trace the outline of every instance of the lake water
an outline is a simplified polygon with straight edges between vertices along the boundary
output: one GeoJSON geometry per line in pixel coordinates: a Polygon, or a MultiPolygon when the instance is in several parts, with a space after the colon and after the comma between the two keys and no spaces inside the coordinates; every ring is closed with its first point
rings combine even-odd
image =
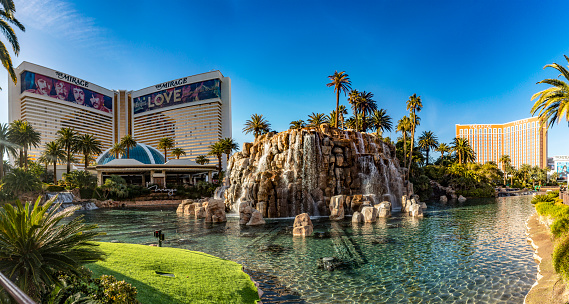
{"type": "Polygon", "coordinates": [[[326,218],[313,219],[314,229],[320,236],[306,238],[292,237],[293,219],[267,219],[267,225],[257,227],[239,226],[237,217],[228,217],[227,223],[213,224],[177,215],[174,209],[102,209],[77,212],[84,215],[86,222],[99,224],[100,230],[108,233],[99,240],[146,244],[157,243],[152,231],[161,229],[166,238],[165,246],[200,251],[237,262],[254,271],[276,278],[284,287],[295,292],[307,303],[521,303],[536,279],[537,265],[533,260],[533,250],[526,240],[525,222],[535,211],[530,202],[531,196],[470,200],[462,204],[430,204],[423,218],[416,219],[398,215],[372,224],[351,224],[351,218],[332,223],[326,218]],[[329,271],[319,268],[319,260],[324,257],[334,257],[343,262],[339,269],[329,271]]]}

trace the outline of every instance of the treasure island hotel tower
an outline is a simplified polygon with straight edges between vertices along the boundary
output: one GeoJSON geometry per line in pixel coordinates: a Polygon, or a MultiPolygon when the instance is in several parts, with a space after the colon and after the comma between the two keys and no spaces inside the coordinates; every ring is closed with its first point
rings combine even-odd
{"type": "Polygon", "coordinates": [[[481,164],[492,161],[499,165],[501,169],[503,166],[500,162],[501,155],[509,155],[511,161],[511,165],[518,169],[523,164],[527,164],[533,166],[537,166],[543,169],[547,167],[547,126],[540,123],[539,117],[532,117],[502,124],[476,124],[456,125],[456,138],[466,138],[476,154],[476,162],[481,164]]]}
{"type": "MultiPolygon", "coordinates": [[[[56,139],[58,130],[64,127],[72,127],[80,134],[91,134],[103,143],[103,152],[126,135],[131,135],[136,141],[156,148],[160,139],[167,136],[175,140],[175,147],[184,149],[187,155],[180,157],[193,160],[200,155],[207,155],[209,146],[222,138],[231,137],[231,80],[217,71],[213,71],[165,82],[135,91],[106,89],[77,77],[24,61],[16,70],[18,78],[17,84],[9,83],[9,121],[20,119],[30,122],[35,129],[41,133],[41,145],[36,148],[32,147],[28,153],[31,159],[37,159],[47,143],[56,139]]],[[[76,159],[82,161],[81,156],[76,159]]]]}

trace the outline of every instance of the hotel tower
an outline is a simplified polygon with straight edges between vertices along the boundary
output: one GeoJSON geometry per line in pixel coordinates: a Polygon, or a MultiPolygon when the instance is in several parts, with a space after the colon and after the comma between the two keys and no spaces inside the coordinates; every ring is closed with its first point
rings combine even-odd
{"type": "MultiPolygon", "coordinates": [[[[175,140],[175,147],[184,149],[187,155],[180,157],[193,160],[200,155],[207,155],[209,146],[220,139],[232,136],[231,123],[231,80],[217,71],[213,71],[165,82],[135,91],[121,90],[110,90],[70,75],[24,61],[16,70],[18,78],[17,84],[9,83],[9,120],[27,120],[41,135],[40,147],[30,149],[28,153],[31,159],[37,159],[47,143],[57,139],[57,131],[64,127],[72,127],[80,134],[91,134],[103,143],[103,150],[108,149],[126,135],[131,135],[136,141],[156,148],[160,139],[167,136],[175,140]]],[[[82,161],[78,154],[76,159],[82,161]]]]}
{"type": "Polygon", "coordinates": [[[499,161],[503,154],[510,156],[512,166],[519,169],[522,164],[526,164],[543,168],[547,168],[547,127],[540,124],[539,118],[534,117],[501,124],[478,124],[456,125],[456,138],[467,138],[476,155],[476,162],[481,164],[492,161],[502,167],[499,161]]]}

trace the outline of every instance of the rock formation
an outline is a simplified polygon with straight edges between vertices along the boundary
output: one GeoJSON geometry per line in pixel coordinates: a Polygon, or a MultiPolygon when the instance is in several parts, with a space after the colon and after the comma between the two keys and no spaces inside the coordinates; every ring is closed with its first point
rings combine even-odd
{"type": "Polygon", "coordinates": [[[193,216],[197,219],[205,218],[206,222],[226,222],[225,206],[224,201],[210,198],[208,201],[202,202],[195,202],[192,200],[185,200],[180,203],[176,211],[178,215],[187,216],[193,216]]]}
{"type": "Polygon", "coordinates": [[[266,223],[264,220],[262,215],[260,211],[251,207],[250,203],[246,202],[242,202],[239,208],[240,214],[240,219],[239,224],[244,225],[252,226],[257,225],[261,225],[266,223]]]}
{"type": "Polygon", "coordinates": [[[298,214],[295,218],[293,229],[293,236],[311,236],[313,232],[313,225],[311,220],[308,214],[307,213],[298,214]]]}
{"type": "Polygon", "coordinates": [[[344,213],[350,214],[356,211],[361,211],[361,206],[367,201],[374,206],[379,200],[387,198],[395,209],[402,206],[398,199],[404,194],[404,185],[399,163],[395,156],[395,148],[371,134],[340,130],[322,125],[318,128],[306,128],[299,130],[290,130],[276,134],[270,133],[258,137],[254,143],[245,143],[241,152],[237,152],[231,157],[228,168],[229,185],[224,194],[226,206],[237,212],[241,202],[249,202],[265,217],[289,217],[304,213],[312,215],[332,215],[337,218],[343,217],[341,208],[345,206],[344,213]],[[345,195],[342,207],[336,200],[331,211],[332,196],[345,195]]]}
{"type": "Polygon", "coordinates": [[[206,206],[205,207],[205,221],[208,222],[226,222],[225,205],[223,201],[214,199],[209,199],[206,206]]]}

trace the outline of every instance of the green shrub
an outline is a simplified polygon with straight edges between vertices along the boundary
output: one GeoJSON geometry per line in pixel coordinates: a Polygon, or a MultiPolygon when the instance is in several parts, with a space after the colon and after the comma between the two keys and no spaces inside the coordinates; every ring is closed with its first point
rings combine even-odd
{"type": "Polygon", "coordinates": [[[49,185],[46,187],[46,191],[51,192],[59,192],[65,190],[65,188],[61,186],[57,185],[49,185]]]}
{"type": "Polygon", "coordinates": [[[100,279],[100,285],[103,290],[104,297],[97,299],[103,304],[123,303],[126,304],[135,303],[139,303],[136,299],[137,292],[136,288],[130,284],[124,281],[118,281],[114,276],[108,275],[102,275],[100,279]]]}
{"type": "Polygon", "coordinates": [[[565,234],[568,230],[569,232],[569,218],[565,217],[561,217],[563,218],[557,218],[551,226],[551,231],[555,237],[559,237],[563,234],[565,234]]]}
{"type": "Polygon", "coordinates": [[[557,243],[554,249],[553,256],[553,264],[556,272],[562,276],[565,280],[569,280],[569,234],[566,234],[562,240],[557,243]]]}
{"type": "Polygon", "coordinates": [[[553,192],[548,192],[545,194],[541,195],[537,195],[532,199],[531,203],[534,204],[541,202],[554,202],[557,197],[558,199],[559,195],[559,191],[551,191],[553,192]]]}
{"type": "Polygon", "coordinates": [[[543,216],[549,216],[554,218],[558,218],[569,217],[569,206],[564,204],[559,200],[552,202],[548,201],[544,202],[536,203],[535,208],[538,213],[543,216]]]}
{"type": "Polygon", "coordinates": [[[95,189],[97,181],[97,177],[86,171],[77,170],[63,175],[63,179],[65,183],[65,187],[69,189],[80,188],[86,188],[95,189]]]}
{"type": "Polygon", "coordinates": [[[80,194],[81,199],[89,199],[93,198],[94,190],[95,189],[85,188],[80,188],[79,192],[80,194]]]}

